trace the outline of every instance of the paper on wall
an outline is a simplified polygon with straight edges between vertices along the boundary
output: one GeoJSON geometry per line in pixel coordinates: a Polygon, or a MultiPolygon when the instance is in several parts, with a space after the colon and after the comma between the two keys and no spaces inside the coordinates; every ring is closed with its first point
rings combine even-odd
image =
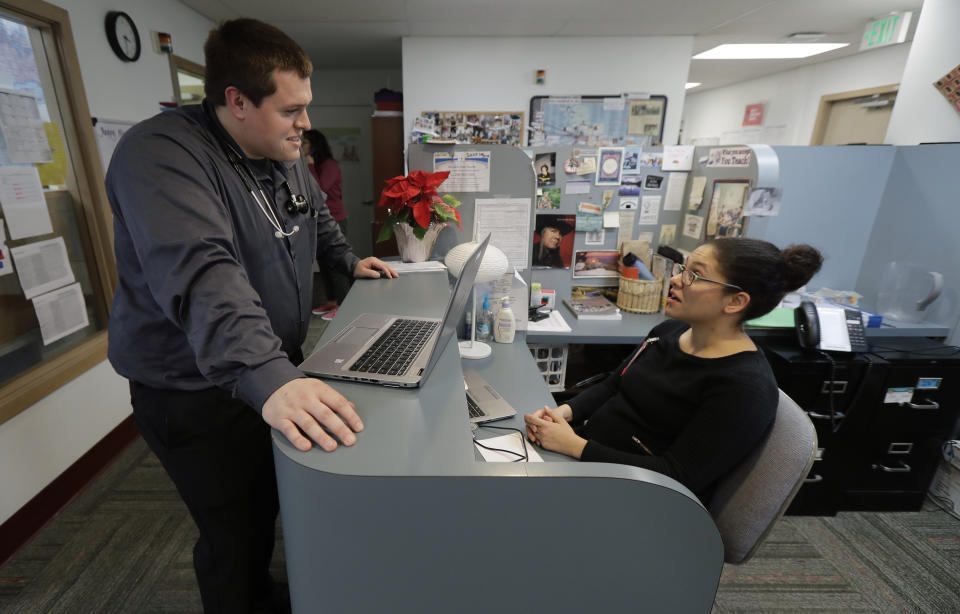
{"type": "Polygon", "coordinates": [[[490,234],[490,244],[496,246],[507,256],[509,268],[523,270],[527,268],[528,253],[531,237],[529,226],[530,210],[533,202],[528,198],[494,198],[490,199],[476,199],[475,206],[473,236],[478,239],[490,234]]]}
{"type": "Polygon", "coordinates": [[[40,326],[43,343],[47,345],[83,328],[89,324],[83,294],[79,283],[75,283],[69,286],[33,298],[33,303],[40,326]]]}
{"type": "Polygon", "coordinates": [[[661,196],[657,195],[642,196],[640,207],[639,225],[653,225],[658,223],[661,196]]]}
{"type": "Polygon", "coordinates": [[[688,173],[684,172],[673,172],[668,175],[664,206],[664,211],[678,211],[682,209],[682,198],[686,183],[688,173]]]}
{"type": "Polygon", "coordinates": [[[571,195],[576,194],[586,194],[590,192],[591,185],[589,181],[568,181],[565,186],[565,194],[571,195]]]}
{"type": "Polygon", "coordinates": [[[53,229],[37,168],[30,166],[0,166],[0,204],[9,227],[10,238],[14,240],[52,233],[53,229]]]}
{"type": "Polygon", "coordinates": [[[20,90],[0,89],[0,124],[6,144],[9,157],[13,163],[51,162],[52,158],[50,148],[39,110],[39,106],[35,95],[20,90]]]}
{"type": "Polygon", "coordinates": [[[449,171],[451,175],[438,187],[441,192],[490,192],[490,151],[458,151],[456,152],[435,152],[434,157],[434,172],[449,171]]]}
{"type": "Polygon", "coordinates": [[[702,204],[704,192],[707,180],[706,176],[693,176],[690,193],[688,199],[688,209],[691,210],[697,209],[702,204]]]}
{"type": "Polygon", "coordinates": [[[688,145],[679,145],[675,146],[664,146],[663,152],[662,171],[688,171],[692,169],[694,153],[694,146],[688,145]]]}
{"type": "Polygon", "coordinates": [[[16,265],[21,286],[27,299],[40,295],[65,285],[75,283],[75,278],[68,257],[63,237],[58,237],[49,240],[36,242],[10,249],[16,265]]]}
{"type": "Polygon", "coordinates": [[[636,210],[620,210],[619,215],[617,246],[618,252],[623,242],[633,240],[633,233],[636,217],[636,210]]]}

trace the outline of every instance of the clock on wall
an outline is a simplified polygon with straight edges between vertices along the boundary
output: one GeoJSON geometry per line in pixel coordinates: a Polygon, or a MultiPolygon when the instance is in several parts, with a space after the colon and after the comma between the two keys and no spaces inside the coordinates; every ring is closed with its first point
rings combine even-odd
{"type": "Polygon", "coordinates": [[[138,31],[131,17],[123,11],[112,11],[107,14],[105,22],[106,34],[110,45],[115,54],[122,60],[128,62],[136,61],[140,57],[141,49],[141,43],[138,31]]]}

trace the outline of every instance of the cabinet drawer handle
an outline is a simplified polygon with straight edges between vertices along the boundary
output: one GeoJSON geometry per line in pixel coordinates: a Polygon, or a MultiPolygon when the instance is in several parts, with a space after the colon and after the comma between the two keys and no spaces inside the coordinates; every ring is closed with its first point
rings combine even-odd
{"type": "Polygon", "coordinates": [[[828,413],[823,413],[812,411],[808,411],[807,413],[810,418],[824,420],[829,420],[834,418],[838,420],[844,419],[846,413],[840,412],[835,412],[834,416],[828,413]]]}
{"type": "Polygon", "coordinates": [[[823,476],[818,474],[815,474],[806,478],[805,477],[804,483],[817,483],[823,481],[823,476]]]}
{"type": "Polygon", "coordinates": [[[873,464],[872,467],[874,469],[878,469],[884,472],[893,473],[907,473],[912,471],[910,465],[902,461],[897,461],[903,466],[897,467],[888,467],[882,464],[878,463],[873,464]]]}
{"type": "Polygon", "coordinates": [[[940,408],[939,404],[935,401],[932,401],[928,399],[924,399],[926,403],[922,404],[917,404],[910,402],[906,402],[905,405],[911,409],[931,409],[936,410],[940,408]]]}

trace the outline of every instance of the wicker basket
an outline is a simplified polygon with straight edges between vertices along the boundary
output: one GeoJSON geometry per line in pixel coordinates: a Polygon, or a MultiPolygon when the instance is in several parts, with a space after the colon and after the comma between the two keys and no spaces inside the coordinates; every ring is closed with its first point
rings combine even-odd
{"type": "Polygon", "coordinates": [[[642,280],[630,279],[620,276],[619,281],[619,292],[617,302],[617,306],[622,310],[635,313],[654,313],[660,311],[663,286],[663,280],[642,280]]]}

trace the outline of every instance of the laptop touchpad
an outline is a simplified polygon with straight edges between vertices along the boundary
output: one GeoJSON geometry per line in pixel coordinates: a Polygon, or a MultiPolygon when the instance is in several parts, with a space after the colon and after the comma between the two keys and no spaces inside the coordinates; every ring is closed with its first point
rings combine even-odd
{"type": "Polygon", "coordinates": [[[381,329],[378,328],[366,327],[357,326],[346,332],[342,337],[338,339],[338,343],[346,343],[356,345],[362,345],[381,329]]]}

